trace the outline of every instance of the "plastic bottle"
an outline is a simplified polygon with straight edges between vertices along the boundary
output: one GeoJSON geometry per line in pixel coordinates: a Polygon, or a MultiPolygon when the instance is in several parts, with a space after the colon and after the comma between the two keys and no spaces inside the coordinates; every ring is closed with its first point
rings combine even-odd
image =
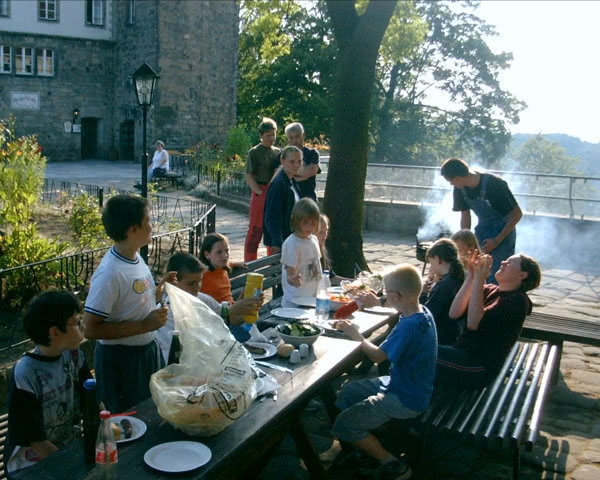
{"type": "Polygon", "coordinates": [[[318,320],[323,321],[328,320],[329,316],[329,298],[328,289],[330,286],[329,271],[325,270],[321,276],[317,292],[316,301],[316,315],[318,320]]]}
{"type": "Polygon", "coordinates": [[[84,451],[85,462],[90,464],[95,462],[95,447],[100,421],[98,403],[96,397],[96,379],[85,379],[82,403],[83,425],[84,451]]]}
{"type": "Polygon", "coordinates": [[[110,416],[110,412],[104,410],[99,413],[100,421],[96,443],[96,453],[95,455],[96,469],[100,474],[99,478],[106,480],[117,480],[117,467],[118,457],[117,446],[111,424],[110,416]]]}
{"type": "MultiPolygon", "coordinates": [[[[250,298],[254,298],[259,297],[262,292],[263,287],[264,275],[257,273],[248,273],[246,277],[246,283],[243,298],[245,299],[250,298]]],[[[243,316],[244,320],[248,325],[254,323],[258,320],[259,314],[258,309],[255,313],[243,316]]]]}
{"type": "Polygon", "coordinates": [[[176,330],[171,331],[172,338],[168,358],[168,365],[175,363],[179,363],[182,348],[181,345],[179,335],[180,337],[180,332],[176,330]]]}

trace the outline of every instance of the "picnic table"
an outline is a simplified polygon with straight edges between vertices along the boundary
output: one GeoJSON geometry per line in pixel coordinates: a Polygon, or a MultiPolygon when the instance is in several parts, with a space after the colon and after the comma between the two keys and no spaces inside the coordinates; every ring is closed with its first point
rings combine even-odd
{"type": "MultiPolygon", "coordinates": [[[[311,398],[326,390],[331,381],[363,359],[359,342],[322,335],[313,345],[307,358],[297,365],[290,364],[287,359],[271,358],[268,362],[293,369],[293,374],[261,366],[263,370],[277,379],[281,386],[276,402],[269,398],[255,401],[245,414],[220,433],[208,438],[192,437],[174,428],[159,416],[151,397],[133,408],[138,412],[134,415],[146,423],[147,431],[142,437],[129,443],[119,444],[117,471],[117,478],[137,480],[173,478],[173,474],[162,473],[146,465],[143,458],[146,451],[155,446],[167,442],[185,440],[199,441],[209,447],[213,456],[206,465],[189,472],[177,474],[177,478],[201,479],[214,478],[243,478],[256,474],[287,433],[291,434],[312,478],[325,478],[325,471],[302,424],[300,413],[311,398]]],[[[94,465],[86,465],[83,458],[83,441],[77,440],[60,451],[35,465],[14,474],[11,478],[22,480],[90,480],[98,478],[99,472],[94,465]]],[[[389,321],[389,315],[359,312],[355,320],[364,334],[375,331],[389,321]]],[[[264,320],[272,319],[272,314],[266,314],[264,320]]]]}

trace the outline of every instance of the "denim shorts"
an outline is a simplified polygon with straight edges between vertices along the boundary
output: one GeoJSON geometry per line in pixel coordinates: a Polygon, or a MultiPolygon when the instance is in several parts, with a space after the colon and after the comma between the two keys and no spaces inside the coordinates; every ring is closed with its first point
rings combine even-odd
{"type": "Polygon", "coordinates": [[[407,419],[416,417],[421,413],[410,409],[403,405],[397,395],[391,392],[381,392],[379,378],[370,378],[348,383],[340,391],[336,404],[339,408],[343,410],[337,418],[332,429],[332,434],[339,439],[350,442],[355,442],[363,439],[368,436],[369,432],[377,428],[393,418],[400,419],[407,419]]]}

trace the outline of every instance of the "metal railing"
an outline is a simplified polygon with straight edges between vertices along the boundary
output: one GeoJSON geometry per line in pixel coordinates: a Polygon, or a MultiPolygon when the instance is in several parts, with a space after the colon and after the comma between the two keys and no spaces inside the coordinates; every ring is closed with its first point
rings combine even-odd
{"type": "MultiPolygon", "coordinates": [[[[523,211],[534,215],[544,213],[552,215],[563,215],[572,218],[600,218],[600,177],[494,170],[485,170],[500,176],[508,182],[512,192],[517,199],[523,211]]],[[[451,194],[452,188],[440,175],[440,167],[368,163],[365,187],[365,199],[392,202],[438,203],[445,196],[451,194]]],[[[322,172],[317,178],[317,190],[323,195],[329,161],[329,156],[323,156],[320,161],[322,172]]]]}
{"type": "MultiPolygon", "coordinates": [[[[205,213],[210,205],[199,200],[190,200],[162,194],[149,193],[148,197],[151,207],[150,217],[154,229],[161,232],[168,231],[176,227],[193,224],[195,220],[205,213]]],[[[135,194],[139,192],[108,187],[56,179],[45,179],[40,199],[42,203],[51,204],[59,204],[63,201],[86,192],[92,198],[96,199],[99,207],[102,207],[107,199],[118,194],[135,194]]]]}
{"type": "MultiPolygon", "coordinates": [[[[28,341],[18,318],[18,313],[31,298],[42,291],[53,288],[70,290],[77,294],[83,301],[86,297],[91,277],[104,255],[111,246],[76,253],[16,267],[0,270],[0,310],[3,318],[3,330],[11,333],[4,336],[4,346],[0,346],[0,352],[13,348],[28,341]],[[12,317],[12,325],[4,320],[12,317]]],[[[148,263],[153,275],[163,274],[168,258],[177,251],[185,251],[198,256],[205,234],[215,232],[216,220],[216,206],[206,204],[203,213],[188,227],[154,235],[149,246],[148,263]]]]}

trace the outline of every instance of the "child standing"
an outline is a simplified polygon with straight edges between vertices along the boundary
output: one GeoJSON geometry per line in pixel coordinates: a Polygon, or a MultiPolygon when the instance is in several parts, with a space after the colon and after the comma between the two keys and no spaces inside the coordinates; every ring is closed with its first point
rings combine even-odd
{"type": "Polygon", "coordinates": [[[29,466],[55,452],[73,440],[76,432],[74,427],[80,417],[80,403],[83,381],[92,377],[79,346],[83,338],[81,323],[81,303],[72,293],[60,291],[47,291],[33,299],[23,317],[24,330],[35,344],[35,349],[22,357],[14,367],[9,388],[8,401],[8,430],[7,445],[4,454],[7,472],[12,472],[29,466]]]}
{"type": "Polygon", "coordinates": [[[378,347],[363,337],[350,321],[340,321],[335,325],[352,339],[360,342],[363,353],[373,362],[380,363],[389,360],[391,364],[390,375],[376,378],[365,379],[345,384],[338,397],[337,405],[342,411],[335,421],[332,431],[338,439],[351,443],[365,453],[379,461],[376,478],[408,479],[412,473],[410,467],[403,461],[384,448],[377,438],[370,432],[393,418],[404,419],[416,417],[428,407],[432,395],[435,370],[437,339],[433,318],[427,308],[419,304],[422,283],[418,271],[412,265],[402,264],[383,277],[388,301],[403,316],[383,343],[378,347]]]}
{"type": "Polygon", "coordinates": [[[152,228],[146,199],[136,196],[118,195],[108,201],[101,217],[108,236],[116,243],[106,254],[91,279],[91,285],[84,309],[85,337],[97,340],[94,361],[97,383],[97,396],[112,413],[120,413],[150,396],[149,384],[150,376],[164,365],[155,332],[167,322],[167,308],[156,306],[162,295],[156,288],[150,270],[139,254],[139,249],[151,241],[152,228]]]}
{"type": "MultiPolygon", "coordinates": [[[[236,339],[241,342],[248,340],[249,336],[248,332],[240,326],[244,324],[243,316],[255,313],[262,305],[262,298],[252,298],[245,301],[240,301],[230,305],[226,312],[222,312],[222,305],[212,297],[200,291],[207,267],[191,254],[179,252],[170,257],[167,266],[167,275],[165,279],[186,292],[198,298],[217,314],[222,316],[224,321],[236,339]]],[[[158,330],[157,337],[165,361],[167,360],[171,341],[171,333],[175,328],[174,318],[171,310],[169,309],[167,324],[158,330]]],[[[167,296],[164,303],[169,304],[167,296]]]]}
{"type": "Polygon", "coordinates": [[[421,295],[420,302],[427,307],[433,316],[437,329],[438,341],[439,345],[453,345],[460,332],[460,324],[458,319],[450,319],[449,314],[449,309],[464,280],[464,272],[462,264],[458,257],[458,249],[452,240],[443,238],[436,241],[429,249],[427,253],[427,260],[430,265],[430,272],[439,278],[432,287],[430,291],[421,295]]]}
{"type": "Polygon", "coordinates": [[[315,297],[322,273],[320,261],[320,252],[318,240],[314,234],[318,228],[320,213],[317,205],[311,198],[305,198],[298,201],[292,209],[290,224],[293,233],[284,241],[282,247],[281,262],[283,266],[282,275],[283,298],[282,307],[293,307],[297,305],[291,301],[296,297],[315,297]]]}

